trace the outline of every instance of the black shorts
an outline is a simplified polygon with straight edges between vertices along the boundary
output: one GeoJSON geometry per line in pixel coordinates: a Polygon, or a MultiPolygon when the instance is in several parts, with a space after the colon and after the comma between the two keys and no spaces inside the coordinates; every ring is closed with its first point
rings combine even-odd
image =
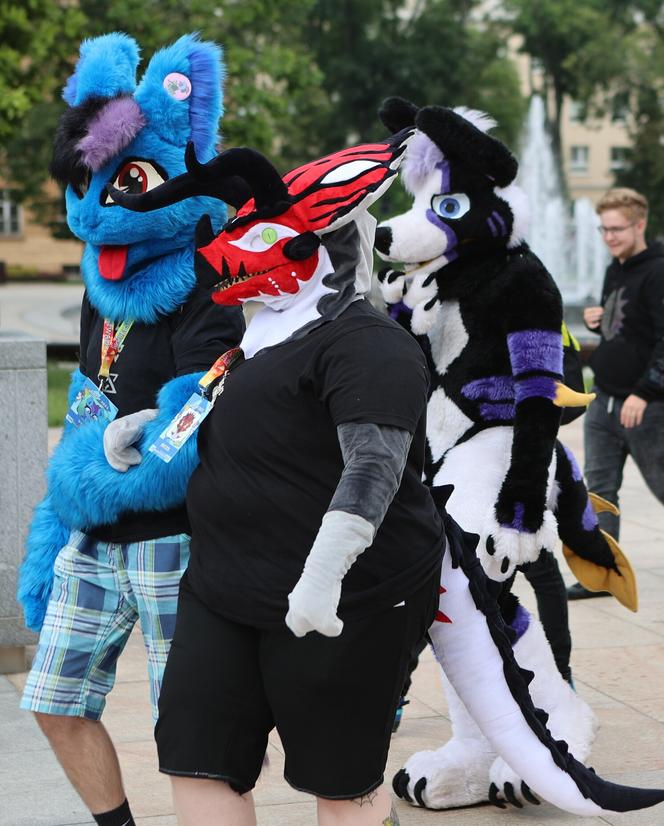
{"type": "Polygon", "coordinates": [[[430,628],[438,604],[439,576],[436,572],[406,603],[361,619],[346,620],[341,636],[331,639],[314,632],[298,639],[288,630],[262,630],[233,622],[209,610],[191,591],[185,574],[181,585],[176,628],[162,684],[156,733],[160,770],[166,774],[221,779],[242,794],[253,788],[260,773],[270,731],[276,726],[285,751],[285,778],[292,787],[328,799],[353,799],[368,793],[382,784],[394,717],[407,672],[410,652],[430,628]]]}

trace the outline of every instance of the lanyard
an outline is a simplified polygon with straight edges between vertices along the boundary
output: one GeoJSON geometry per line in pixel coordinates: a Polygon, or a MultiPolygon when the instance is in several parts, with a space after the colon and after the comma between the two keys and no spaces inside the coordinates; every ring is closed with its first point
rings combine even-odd
{"type": "Polygon", "coordinates": [[[200,394],[207,399],[209,392],[209,387],[217,378],[221,377],[221,381],[214,390],[212,398],[212,402],[222,392],[226,377],[232,368],[243,356],[243,351],[238,347],[230,349],[221,355],[203,377],[199,381],[198,385],[200,394]]]}
{"type": "Polygon", "coordinates": [[[110,369],[118,355],[122,349],[124,342],[133,324],[133,321],[123,321],[116,330],[113,323],[106,319],[104,321],[101,348],[101,362],[98,376],[103,379],[108,377],[110,373],[110,369]]]}

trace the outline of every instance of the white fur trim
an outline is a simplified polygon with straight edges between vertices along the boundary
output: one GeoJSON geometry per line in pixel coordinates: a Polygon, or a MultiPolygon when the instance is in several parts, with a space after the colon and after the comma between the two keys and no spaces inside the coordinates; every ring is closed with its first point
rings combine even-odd
{"type": "Polygon", "coordinates": [[[432,356],[438,375],[444,375],[450,365],[463,351],[469,341],[469,337],[462,318],[458,301],[442,302],[437,325],[429,332],[432,356]]]}
{"type": "Polygon", "coordinates": [[[513,248],[525,241],[528,233],[530,221],[530,206],[528,197],[525,192],[517,184],[511,184],[504,188],[496,187],[494,190],[495,194],[508,204],[513,216],[513,223],[512,232],[508,244],[508,248],[513,248]]]}
{"type": "Polygon", "coordinates": [[[461,116],[482,132],[487,132],[491,129],[497,126],[497,121],[487,113],[479,110],[469,108],[465,106],[454,107],[453,111],[461,116]]]}
{"type": "Polygon", "coordinates": [[[471,419],[467,417],[453,401],[447,396],[442,388],[438,388],[431,395],[427,408],[427,424],[426,435],[434,462],[439,461],[449,448],[453,447],[459,439],[473,424],[471,419]]]}

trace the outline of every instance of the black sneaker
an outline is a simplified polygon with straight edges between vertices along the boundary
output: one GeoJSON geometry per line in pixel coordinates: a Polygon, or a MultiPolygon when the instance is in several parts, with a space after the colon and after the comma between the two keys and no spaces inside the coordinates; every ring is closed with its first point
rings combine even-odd
{"type": "Polygon", "coordinates": [[[608,596],[612,596],[609,592],[603,591],[591,591],[585,588],[584,586],[577,582],[567,589],[567,594],[568,600],[577,600],[608,596]]]}

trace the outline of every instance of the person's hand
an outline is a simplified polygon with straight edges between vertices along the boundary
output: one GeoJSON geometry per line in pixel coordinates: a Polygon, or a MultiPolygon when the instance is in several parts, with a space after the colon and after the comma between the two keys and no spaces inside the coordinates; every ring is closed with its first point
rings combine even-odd
{"type": "Polygon", "coordinates": [[[600,306],[592,306],[584,308],[583,315],[584,322],[588,328],[595,329],[599,327],[604,312],[604,308],[600,306]]]}
{"type": "Polygon", "coordinates": [[[631,394],[624,401],[621,409],[620,418],[621,425],[626,428],[631,428],[641,424],[648,403],[637,395],[631,394]]]}
{"type": "Polygon", "coordinates": [[[103,441],[104,453],[110,466],[120,472],[126,472],[131,465],[139,464],[142,458],[140,452],[131,446],[141,437],[145,425],[156,418],[158,411],[154,409],[145,409],[114,420],[109,423],[104,432],[103,441]]]}

